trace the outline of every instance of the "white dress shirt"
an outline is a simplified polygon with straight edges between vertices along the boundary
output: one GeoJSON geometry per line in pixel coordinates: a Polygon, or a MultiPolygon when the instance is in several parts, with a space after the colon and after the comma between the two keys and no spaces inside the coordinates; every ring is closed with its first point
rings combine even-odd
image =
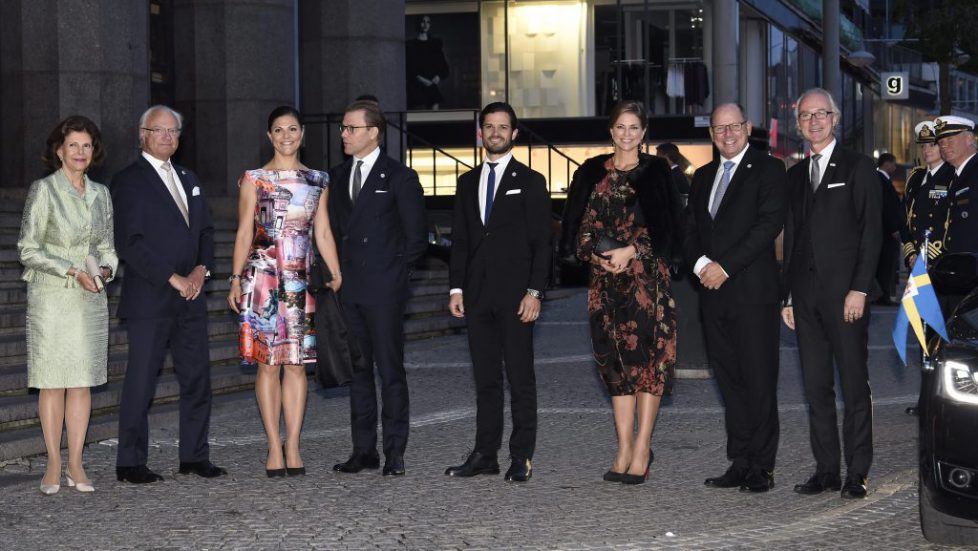
{"type": "Polygon", "coordinates": [[[956,175],[959,176],[964,168],[970,161],[975,155],[976,154],[973,154],[967,158],[962,164],[955,168],[956,175]]]}
{"type": "MultiPolygon", "coordinates": [[[[731,182],[744,157],[749,146],[746,146],[742,151],[732,158],[728,159],[721,155],[708,202],[707,206],[708,210],[712,205],[724,172],[724,163],[728,161],[734,162],[734,166],[730,169],[729,176],[731,182]]],[[[703,254],[695,263],[693,269],[694,274],[699,277],[700,273],[712,260],[703,254]]],[[[721,267],[721,269],[728,278],[729,274],[721,267]]],[[[728,183],[728,192],[729,190],[729,181],[728,183]]]]}
{"type": "Polygon", "coordinates": [[[502,157],[494,161],[484,160],[480,174],[478,198],[479,200],[479,209],[482,219],[485,220],[485,207],[489,172],[491,169],[488,162],[498,163],[494,170],[495,176],[495,183],[493,197],[498,193],[500,182],[507,166],[509,162],[513,157],[511,150],[502,157]]]}
{"type": "Polygon", "coordinates": [[[170,172],[174,179],[179,194],[189,213],[189,204],[184,187],[177,171],[170,160],[159,160],[143,150],[142,155],[153,167],[159,175],[165,187],[168,189],[170,185],[167,183],[168,173],[162,167],[163,163],[170,162],[171,168],[170,172]]]}
{"type": "Polygon", "coordinates": [[[380,155],[381,150],[379,146],[362,158],[353,157],[353,162],[349,179],[349,184],[348,188],[351,199],[353,199],[353,181],[355,174],[358,160],[363,162],[360,168],[361,176],[361,191],[363,185],[365,185],[370,172],[380,155]]]}

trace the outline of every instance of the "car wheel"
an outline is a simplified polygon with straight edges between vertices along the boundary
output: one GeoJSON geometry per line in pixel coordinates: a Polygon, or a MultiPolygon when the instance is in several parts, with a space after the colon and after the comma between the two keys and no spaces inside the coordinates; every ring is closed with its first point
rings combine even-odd
{"type": "Polygon", "coordinates": [[[931,491],[923,479],[925,475],[921,474],[919,481],[919,512],[921,529],[925,539],[933,543],[945,545],[978,545],[978,523],[948,515],[937,510],[933,505],[931,499],[931,491]]]}

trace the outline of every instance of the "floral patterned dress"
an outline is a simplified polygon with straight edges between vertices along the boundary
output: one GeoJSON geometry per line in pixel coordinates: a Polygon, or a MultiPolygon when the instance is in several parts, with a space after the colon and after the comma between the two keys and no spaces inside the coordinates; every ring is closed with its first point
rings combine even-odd
{"type": "Polygon", "coordinates": [[[294,365],[316,361],[316,347],[314,322],[315,301],[307,289],[307,269],[314,260],[314,242],[312,226],[322,190],[328,185],[328,174],[313,170],[274,171],[258,169],[245,172],[238,184],[249,181],[256,185],[257,199],[254,223],[255,235],[241,279],[239,350],[244,361],[275,365],[294,365]]]}
{"type": "Polygon", "coordinates": [[[629,173],[615,169],[612,157],[605,163],[606,175],[594,188],[585,211],[579,235],[577,255],[581,260],[589,261],[599,235],[636,246],[637,256],[621,274],[612,274],[591,263],[591,279],[588,297],[588,306],[593,352],[600,376],[612,396],[647,392],[658,396],[662,395],[667,372],[676,361],[676,329],[675,306],[669,287],[669,272],[666,262],[651,249],[652,241],[642,217],[635,190],[628,180],[629,173]]]}

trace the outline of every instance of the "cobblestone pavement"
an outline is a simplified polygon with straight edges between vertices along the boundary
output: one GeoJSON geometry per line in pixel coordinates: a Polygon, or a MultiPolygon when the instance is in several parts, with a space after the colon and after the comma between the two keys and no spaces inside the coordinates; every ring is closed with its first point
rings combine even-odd
{"type": "Polygon", "coordinates": [[[714,380],[679,380],[673,397],[665,400],[653,439],[655,458],[650,482],[633,488],[601,481],[601,475],[610,465],[615,445],[610,404],[591,365],[582,291],[568,298],[547,303],[536,334],[540,424],[533,479],[525,485],[505,483],[499,475],[456,480],[443,475],[445,467],[462,462],[474,442],[474,392],[464,335],[408,343],[412,423],[405,478],[384,478],[376,470],[354,475],[335,474],[329,468],[350,453],[347,391],[311,389],[302,444],[308,476],[273,480],[263,474],[264,438],[253,397],[248,393],[219,398],[211,427],[213,461],[229,470],[229,477],[207,480],[177,474],[176,428],[155,420],[149,465],[166,477],[166,482],[143,486],[125,485],[114,481],[114,442],[91,445],[84,456],[97,493],[81,494],[65,487],[56,496],[42,496],[37,488],[45,464],[37,457],[0,468],[0,549],[157,549],[161,550],[288,549],[936,549],[921,537],[918,525],[916,469],[916,421],[902,410],[917,399],[918,372],[900,366],[888,337],[896,311],[878,308],[873,315],[870,358],[875,404],[875,459],[867,500],[845,501],[836,492],[814,497],[797,496],[791,489],[813,471],[795,342],[787,331],[783,338],[780,385],[781,436],[775,489],[758,495],[706,488],[702,481],[725,470],[722,412],[714,380]]]}

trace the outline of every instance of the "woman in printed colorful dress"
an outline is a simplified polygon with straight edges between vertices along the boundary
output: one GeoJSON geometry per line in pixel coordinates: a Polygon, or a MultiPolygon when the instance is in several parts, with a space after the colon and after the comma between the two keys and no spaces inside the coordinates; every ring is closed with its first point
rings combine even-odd
{"type": "Polygon", "coordinates": [[[279,106],[268,117],[268,137],[274,149],[274,157],[262,168],[245,172],[239,182],[239,221],[233,254],[228,302],[240,319],[240,352],[243,359],[258,364],[256,395],[268,443],[266,473],[268,477],[304,475],[305,469],[300,454],[300,434],[306,402],[307,382],[305,364],[316,362],[315,329],[313,325],[315,301],[307,290],[307,274],[315,255],[313,245],[317,248],[333,278],[327,285],[336,292],[342,283],[337,252],[327,214],[328,174],[305,167],[298,158],[304,132],[300,112],[289,106],[279,106]],[[284,415],[286,438],[284,446],[280,434],[280,419],[284,415]]]}
{"type": "Polygon", "coordinates": [[[48,457],[46,471],[39,486],[42,493],[52,495],[59,491],[62,469],[61,448],[63,427],[67,427],[68,465],[64,471],[68,485],[82,492],[93,492],[94,488],[84,469],[82,457],[91,410],[91,388],[107,382],[108,312],[106,293],[101,292],[97,278],[108,281],[116,271],[118,262],[113,240],[113,213],[111,197],[106,187],[89,179],[87,172],[91,165],[99,163],[104,156],[99,128],[85,116],[71,116],[59,123],[49,136],[42,158],[53,173],[32,183],[26,200],[18,244],[20,261],[25,267],[22,278],[27,284],[27,311],[26,322],[28,387],[39,389],[38,412],[48,457]],[[90,255],[95,262],[85,261],[90,255]]]}
{"type": "Polygon", "coordinates": [[[610,470],[605,473],[604,480],[638,485],[647,480],[653,457],[651,438],[667,374],[676,357],[676,322],[668,265],[680,243],[680,198],[671,181],[669,166],[663,159],[640,152],[646,132],[647,114],[641,102],[623,101],[614,107],[608,124],[615,152],[589,159],[574,174],[565,209],[563,248],[576,251],[578,258],[591,264],[588,306],[593,352],[600,376],[611,396],[619,447],[610,470]]]}

